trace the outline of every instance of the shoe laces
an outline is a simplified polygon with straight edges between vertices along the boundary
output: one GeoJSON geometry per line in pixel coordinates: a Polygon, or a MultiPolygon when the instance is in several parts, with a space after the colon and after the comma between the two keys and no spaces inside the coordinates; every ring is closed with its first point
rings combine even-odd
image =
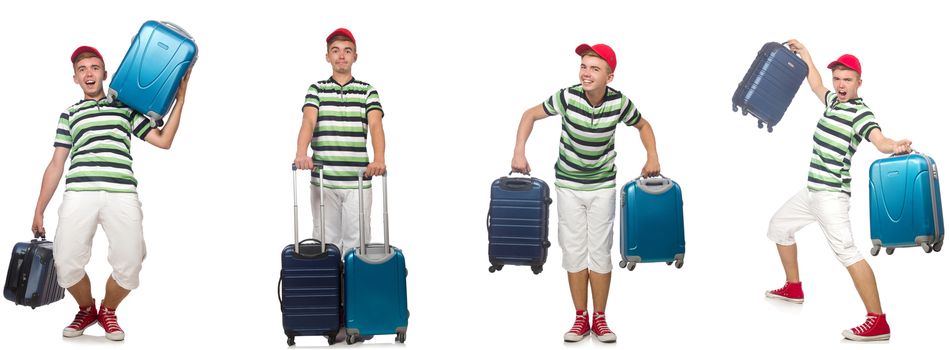
{"type": "Polygon", "coordinates": [[[117,322],[117,317],[115,313],[115,310],[111,310],[107,308],[103,307],[100,313],[102,324],[108,333],[121,332],[123,331],[117,322]]]}
{"type": "Polygon", "coordinates": [[[88,307],[86,308],[81,308],[79,312],[76,315],[73,321],[67,328],[78,329],[82,328],[87,319],[94,311],[94,307],[88,307]]]}
{"type": "Polygon", "coordinates": [[[852,329],[853,334],[861,334],[866,332],[872,329],[876,325],[878,318],[877,316],[871,316],[867,316],[867,320],[863,324],[852,329]]]}
{"type": "Polygon", "coordinates": [[[576,317],[575,322],[573,326],[569,332],[571,333],[580,334],[584,333],[589,329],[588,322],[586,314],[577,314],[576,317]]]}
{"type": "Polygon", "coordinates": [[[593,324],[593,328],[597,335],[602,335],[612,333],[607,324],[605,318],[605,313],[598,312],[594,313],[593,324]]]}

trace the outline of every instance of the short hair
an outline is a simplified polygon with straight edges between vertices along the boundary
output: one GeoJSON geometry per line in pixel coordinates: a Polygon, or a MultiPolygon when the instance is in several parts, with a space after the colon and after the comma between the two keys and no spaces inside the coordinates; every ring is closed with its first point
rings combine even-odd
{"type": "Polygon", "coordinates": [[[328,53],[332,44],[338,41],[344,41],[353,43],[353,47],[354,53],[356,50],[356,45],[354,41],[345,35],[340,34],[334,36],[327,41],[327,51],[328,53]]]}
{"type": "MultiPolygon", "coordinates": [[[[587,56],[591,56],[596,57],[602,59],[605,61],[607,60],[593,50],[592,49],[588,49],[581,54],[581,58],[587,56]]],[[[612,69],[609,65],[608,62],[606,66],[607,72],[608,74],[612,74],[612,69]]]]}
{"type": "Polygon", "coordinates": [[[841,63],[837,63],[831,67],[832,72],[838,70],[848,70],[853,71],[857,74],[857,78],[861,80],[861,73],[841,63]]]}

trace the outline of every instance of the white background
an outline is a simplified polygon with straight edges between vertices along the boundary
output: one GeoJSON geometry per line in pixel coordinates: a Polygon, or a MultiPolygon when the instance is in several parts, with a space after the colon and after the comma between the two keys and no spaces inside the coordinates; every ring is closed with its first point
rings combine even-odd
{"type": "MultiPolygon", "coordinates": [[[[201,55],[192,77],[180,131],[170,152],[135,140],[133,149],[148,245],[141,285],[118,309],[128,348],[192,347],[277,349],[285,346],[276,291],[281,249],[292,240],[290,171],[306,86],[330,75],[323,39],[341,25],[355,32],[359,55],[354,75],[378,88],[384,107],[391,194],[390,211],[393,243],[404,249],[408,261],[410,322],[407,347],[426,349],[453,347],[545,348],[562,346],[561,335],[572,325],[572,308],[556,242],[556,219],[551,222],[552,247],[545,272],[536,277],[522,266],[489,275],[484,222],[492,179],[508,173],[519,115],[559,89],[577,83],[579,58],[572,51],[579,43],[608,43],[617,51],[618,65],[612,86],[631,97],[655,129],[663,173],[680,183],[684,193],[688,254],[681,271],[661,264],[642,265],[633,272],[615,269],[608,314],[621,346],[641,348],[693,348],[710,345],[786,348],[845,346],[839,331],[863,323],[864,310],[845,269],[834,258],[819,229],[812,225],[799,233],[800,265],[808,302],[800,306],[764,299],[763,291],[781,286],[784,276],[773,244],[765,236],[768,220],[778,207],[805,184],[812,132],[823,107],[804,85],[773,134],[757,129],[753,118],[731,112],[730,96],[763,43],[798,38],[821,67],[845,52],[861,57],[864,69],[862,95],[889,138],[911,138],[916,148],[949,162],[945,138],[946,24],[943,10],[909,1],[873,4],[807,1],[783,2],[551,2],[484,1],[435,5],[366,1],[333,3],[268,1],[215,3],[94,1],[8,3],[0,13],[3,119],[2,153],[4,194],[0,199],[0,247],[27,240],[40,179],[50,156],[59,112],[81,97],[67,57],[79,45],[96,45],[113,73],[140,24],[149,19],[173,20],[195,36],[201,55]]],[[[920,249],[899,249],[894,256],[870,257],[893,332],[891,348],[936,348],[943,344],[947,253],[925,255],[920,249]]],[[[75,302],[68,299],[35,310],[0,302],[0,338],[5,349],[113,346],[96,326],[79,339],[61,339],[60,330],[75,314],[75,302]]],[[[859,249],[866,255],[870,249],[867,186],[868,165],[883,155],[865,143],[853,161],[852,225],[859,249]]],[[[537,122],[526,151],[534,174],[552,184],[560,126],[556,117],[537,122]]],[[[646,158],[635,129],[621,126],[617,131],[619,183],[636,178],[646,158]]],[[[110,268],[105,260],[107,243],[101,230],[88,269],[98,299],[110,268]]],[[[46,211],[46,229],[55,232],[62,185],[46,211]]],[[[298,338],[299,347],[326,345],[321,337],[298,338]]],[[[373,230],[381,240],[381,209],[377,200],[373,230]]],[[[371,344],[392,344],[391,336],[380,336],[371,344]]],[[[590,339],[578,347],[601,347],[590,339]]],[[[304,203],[303,223],[311,222],[304,203]]]]}

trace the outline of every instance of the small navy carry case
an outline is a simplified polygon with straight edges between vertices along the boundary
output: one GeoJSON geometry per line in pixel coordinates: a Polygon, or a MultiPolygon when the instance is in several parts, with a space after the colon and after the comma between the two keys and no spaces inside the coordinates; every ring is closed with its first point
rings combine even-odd
{"type": "Polygon", "coordinates": [[[737,88],[732,98],[733,110],[737,112],[740,108],[743,115],[751,114],[758,119],[758,127],[762,128],[767,125],[768,132],[773,131],[773,127],[781,120],[794,97],[808,73],[808,68],[805,62],[781,43],[771,42],[764,45],[758,53],[757,57],[737,88]]]}
{"type": "Polygon", "coordinates": [[[545,264],[550,243],[548,239],[549,227],[549,207],[552,202],[548,185],[538,178],[505,176],[493,181],[491,188],[491,200],[487,220],[487,227],[489,243],[488,255],[491,264],[489,272],[500,271],[504,265],[523,265],[530,266],[535,274],[541,273],[545,264]]]}

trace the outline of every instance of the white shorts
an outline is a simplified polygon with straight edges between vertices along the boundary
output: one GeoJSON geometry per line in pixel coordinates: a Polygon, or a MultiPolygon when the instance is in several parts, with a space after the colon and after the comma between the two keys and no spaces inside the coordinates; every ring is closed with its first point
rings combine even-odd
{"type": "MultiPolygon", "coordinates": [[[[325,189],[323,195],[326,203],[324,210],[326,214],[325,224],[326,228],[326,243],[335,244],[344,254],[350,248],[356,248],[359,244],[359,232],[358,189],[325,189]]],[[[313,238],[319,240],[321,236],[320,227],[320,196],[319,187],[311,184],[311,205],[313,216],[313,238]]],[[[363,206],[365,211],[364,224],[367,242],[371,242],[370,218],[372,198],[372,190],[366,188],[363,200],[363,206]]]]}
{"type": "Polygon", "coordinates": [[[139,287],[139,275],[146,252],[143,234],[141,203],[136,193],[112,193],[101,191],[84,192],[74,191],[66,191],[58,212],[59,220],[54,241],[54,258],[58,281],[63,288],[68,288],[79,282],[86,274],[84,268],[91,256],[93,238],[100,223],[109,241],[108,260],[113,269],[111,276],[121,287],[130,290],[139,287]]]}
{"type": "Polygon", "coordinates": [[[808,224],[815,222],[819,224],[838,260],[845,266],[849,266],[864,259],[855,246],[851,229],[849,216],[850,198],[847,194],[839,192],[817,191],[810,191],[805,188],[792,197],[775,213],[770,222],[768,233],[768,238],[780,245],[791,245],[795,244],[794,234],[808,224]]]}
{"type": "Polygon", "coordinates": [[[590,191],[579,191],[561,188],[557,187],[558,231],[558,238],[563,254],[562,267],[570,273],[578,272],[588,269],[593,272],[604,274],[610,272],[612,268],[611,259],[611,251],[613,240],[613,223],[615,216],[615,210],[616,190],[612,188],[590,191]]]}

